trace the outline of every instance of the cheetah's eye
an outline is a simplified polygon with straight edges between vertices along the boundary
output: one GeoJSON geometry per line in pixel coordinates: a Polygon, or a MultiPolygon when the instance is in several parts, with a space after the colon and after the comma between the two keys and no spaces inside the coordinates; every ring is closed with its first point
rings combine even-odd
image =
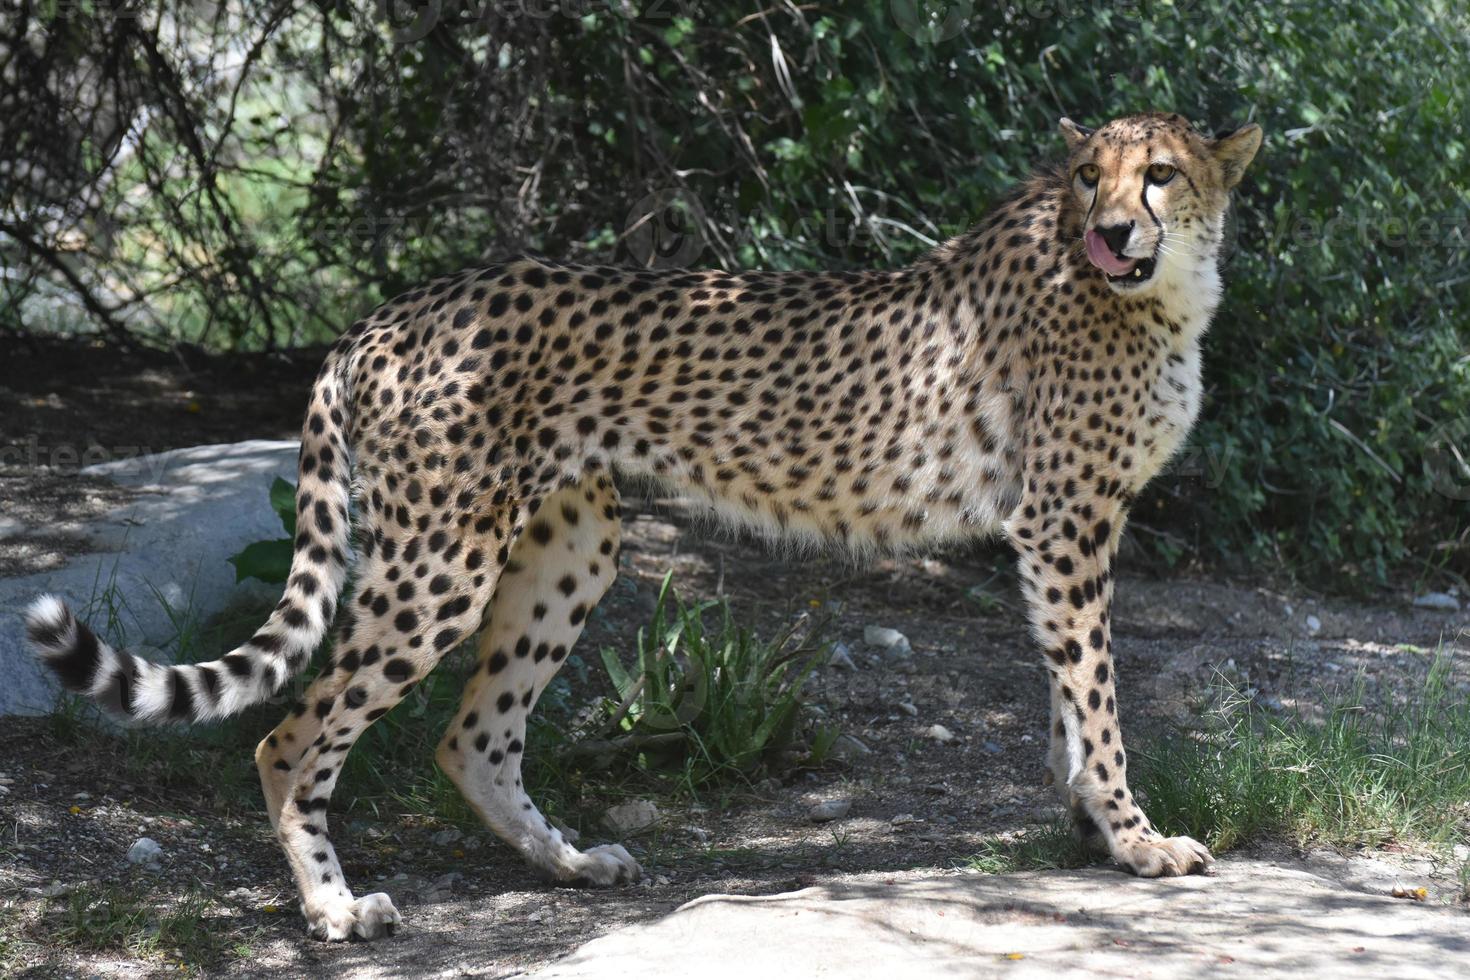
{"type": "Polygon", "coordinates": [[[1100,178],[1100,171],[1097,165],[1089,163],[1081,165],[1078,169],[1076,173],[1077,178],[1086,186],[1090,187],[1095,186],[1100,178]]]}
{"type": "Polygon", "coordinates": [[[1174,166],[1160,163],[1156,163],[1149,166],[1147,170],[1147,177],[1149,181],[1157,185],[1167,184],[1175,175],[1177,171],[1174,166]]]}

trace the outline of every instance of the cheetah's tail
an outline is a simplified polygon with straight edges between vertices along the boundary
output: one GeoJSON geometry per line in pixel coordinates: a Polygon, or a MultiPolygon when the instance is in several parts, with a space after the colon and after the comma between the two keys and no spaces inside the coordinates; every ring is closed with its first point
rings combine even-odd
{"type": "Polygon", "coordinates": [[[329,629],[346,576],[349,548],[350,463],[344,429],[347,409],[345,359],[334,353],[328,357],[314,385],[302,436],[296,500],[297,534],[286,592],[266,623],[247,642],[216,661],[191,665],[160,665],[105,644],[56,596],[41,596],[26,611],[29,640],[66,689],[90,698],[119,718],[146,723],[211,720],[230,716],[277,693],[306,663],[329,629]]]}

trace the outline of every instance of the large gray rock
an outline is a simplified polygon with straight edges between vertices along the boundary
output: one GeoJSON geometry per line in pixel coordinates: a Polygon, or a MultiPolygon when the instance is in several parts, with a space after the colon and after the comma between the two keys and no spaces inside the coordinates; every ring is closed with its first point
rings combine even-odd
{"type": "Polygon", "coordinates": [[[255,441],[190,448],[91,466],[81,472],[106,478],[137,491],[102,519],[84,528],[90,553],[69,559],[63,567],[32,575],[0,578],[0,715],[45,713],[54,707],[57,687],[25,646],[21,612],[40,593],[58,594],[99,628],[106,627],[107,606],[119,613],[121,631],[130,644],[169,649],[177,630],[169,611],[186,612],[198,622],[242,599],[275,597],[279,588],[252,582],[236,585],[234,568],[225,560],[250,542],[282,536],[281,524],[268,503],[267,489],[278,475],[294,481],[298,448],[296,441],[255,441]]]}
{"type": "Polygon", "coordinates": [[[1222,862],[1220,876],[1139,881],[1109,868],[1007,875],[866,875],[785,894],[762,896],[712,895],[692,901],[658,922],[618,930],[588,943],[569,957],[531,975],[538,980],[678,975],[705,970],[710,976],[885,977],[1149,977],[1252,976],[1363,978],[1428,978],[1462,976],[1470,972],[1470,917],[1459,911],[1357,891],[1304,869],[1233,858],[1222,862]]]}

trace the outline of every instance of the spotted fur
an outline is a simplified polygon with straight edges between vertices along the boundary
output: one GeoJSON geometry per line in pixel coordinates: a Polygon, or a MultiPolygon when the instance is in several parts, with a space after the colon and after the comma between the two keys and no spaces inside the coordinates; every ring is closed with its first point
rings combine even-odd
{"type": "Polygon", "coordinates": [[[489,826],[552,882],[599,886],[637,879],[640,867],[618,844],[577,851],[537,810],[520,782],[526,719],[616,573],[621,520],[614,471],[677,483],[725,518],[769,535],[869,553],[1002,533],[1013,543],[1052,692],[1051,774],[1079,821],[1126,869],[1147,877],[1204,870],[1212,858],[1196,841],[1159,836],[1128,790],[1109,639],[1113,562],[1130,502],[1182,442],[1199,407],[1199,344],[1219,299],[1218,257],[1226,199],[1261,141],[1254,125],[1215,140],[1198,135],[1179,116],[1149,115],[1121,118],[1094,132],[1065,121],[1067,165],[1032,179],[975,228],[902,270],[844,273],[647,271],[566,264],[535,256],[441,278],[384,304],[337,341],[316,384],[303,435],[296,553],[285,598],[255,640],[211,665],[162,668],[104,646],[57,601],[43,598],[29,616],[32,639],[67,686],[138,720],[219,718],[279,688],[323,635],[346,567],[348,456],[356,463],[357,588],[341,612],[333,657],[288,717],[256,750],[269,813],[296,877],[311,934],[328,939],[380,935],[401,921],[387,895],[352,896],[326,832],[327,803],[350,746],[489,615],[463,705],[438,749],[438,761],[489,826]]]}

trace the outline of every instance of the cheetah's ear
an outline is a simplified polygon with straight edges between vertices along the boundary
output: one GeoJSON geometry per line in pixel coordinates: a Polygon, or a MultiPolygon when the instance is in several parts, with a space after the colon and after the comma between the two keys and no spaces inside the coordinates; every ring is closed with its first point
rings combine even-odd
{"type": "Polygon", "coordinates": [[[1094,134],[1094,130],[1080,125],[1069,118],[1063,116],[1059,121],[1059,128],[1067,143],[1069,152],[1074,150],[1094,134]]]}
{"type": "Polygon", "coordinates": [[[1252,160],[1261,146],[1263,135],[1261,128],[1255,124],[1247,124],[1231,132],[1223,133],[1209,143],[1214,156],[1221,166],[1223,179],[1226,190],[1233,189],[1240,181],[1247,166],[1252,160]]]}

